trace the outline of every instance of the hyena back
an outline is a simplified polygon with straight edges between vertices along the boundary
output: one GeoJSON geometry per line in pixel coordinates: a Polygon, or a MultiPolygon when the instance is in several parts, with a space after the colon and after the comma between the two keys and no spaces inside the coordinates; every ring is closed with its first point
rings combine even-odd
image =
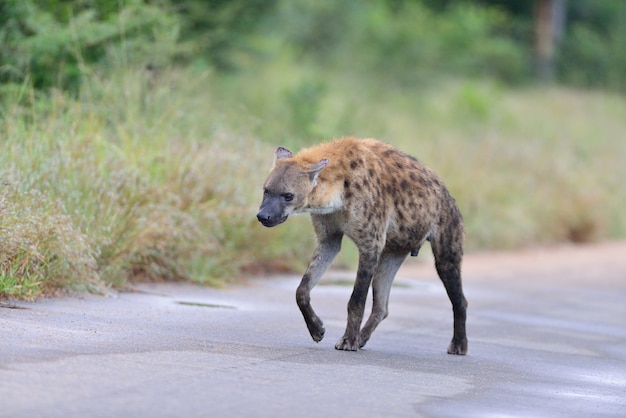
{"type": "Polygon", "coordinates": [[[463,355],[467,353],[467,340],[465,328],[467,303],[463,293],[460,268],[463,254],[464,227],[461,214],[453,198],[437,175],[414,158],[383,142],[372,139],[343,138],[304,150],[294,156],[289,150],[280,147],[276,150],[274,166],[265,182],[263,199],[257,218],[266,227],[275,226],[287,220],[291,214],[310,213],[318,243],[296,293],[296,299],[312,338],[317,342],[322,340],[325,330],[321,319],[317,316],[310,303],[310,293],[340,250],[343,236],[347,236],[356,244],[359,254],[358,270],[352,294],[349,301],[347,326],[344,334],[335,345],[335,349],[355,351],[364,346],[377,326],[388,314],[388,297],[395,274],[408,255],[416,255],[425,241],[430,242],[438,275],[443,283],[453,307],[454,333],[447,353],[463,355]],[[372,311],[365,325],[361,328],[368,291],[371,285],[373,293],[372,311]]]}

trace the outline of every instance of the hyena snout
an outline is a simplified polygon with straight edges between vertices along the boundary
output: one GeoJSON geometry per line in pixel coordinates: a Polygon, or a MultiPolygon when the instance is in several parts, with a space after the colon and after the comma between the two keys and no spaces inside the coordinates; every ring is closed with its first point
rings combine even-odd
{"type": "Polygon", "coordinates": [[[270,227],[278,225],[277,219],[278,218],[273,216],[268,213],[260,211],[257,215],[257,217],[258,221],[266,227],[270,227]]]}
{"type": "Polygon", "coordinates": [[[287,217],[283,215],[282,211],[278,211],[274,208],[262,206],[259,211],[257,215],[257,219],[263,226],[268,227],[272,227],[280,224],[286,221],[287,217]]]}

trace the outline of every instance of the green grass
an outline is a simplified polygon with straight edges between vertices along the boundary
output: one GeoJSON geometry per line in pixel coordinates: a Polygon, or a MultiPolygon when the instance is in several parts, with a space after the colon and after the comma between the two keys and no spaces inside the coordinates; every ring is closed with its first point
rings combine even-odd
{"type": "Polygon", "coordinates": [[[626,236],[626,217],[622,208],[626,200],[626,124],[626,99],[617,94],[543,86],[510,89],[489,81],[463,80],[434,80],[428,88],[414,88],[403,86],[377,85],[375,81],[311,71],[309,67],[299,72],[275,62],[255,77],[265,80],[262,85],[244,77],[239,86],[245,86],[245,109],[254,109],[260,121],[253,129],[255,135],[276,144],[298,147],[340,135],[372,136],[385,140],[416,156],[439,173],[457,199],[465,216],[468,231],[467,244],[469,250],[504,248],[569,241],[582,242],[626,236]],[[293,113],[288,101],[300,90],[318,92],[301,98],[301,106],[308,109],[308,121],[303,123],[302,113],[293,113]],[[277,98],[276,103],[261,105],[270,92],[277,98]],[[293,125],[307,127],[301,130],[285,128],[293,125]],[[268,122],[283,119],[281,125],[268,122]]]}
{"type": "Polygon", "coordinates": [[[52,293],[60,287],[79,289],[103,290],[97,280],[96,262],[86,236],[79,231],[65,212],[62,202],[34,189],[22,189],[14,183],[3,183],[0,190],[0,265],[0,295],[25,299],[33,299],[45,293],[52,293]]]}
{"type": "MultiPolygon", "coordinates": [[[[228,78],[190,70],[165,70],[154,75],[128,69],[102,77],[92,76],[77,99],[58,92],[40,96],[24,85],[5,96],[0,123],[0,297],[31,299],[61,290],[105,291],[109,287],[122,288],[134,280],[190,280],[216,286],[245,274],[303,268],[314,245],[313,234],[306,216],[296,217],[278,228],[264,229],[255,219],[262,182],[271,165],[275,146],[282,145],[294,149],[342,135],[377,137],[394,144],[417,157],[440,174],[459,203],[466,221],[468,250],[516,247],[567,241],[582,242],[626,236],[626,140],[626,102],[623,97],[606,93],[540,87],[510,90],[486,81],[453,80],[434,82],[430,88],[402,88],[291,65],[280,61],[228,78]]],[[[357,255],[352,246],[346,245],[338,263],[351,267],[357,255]]]]}

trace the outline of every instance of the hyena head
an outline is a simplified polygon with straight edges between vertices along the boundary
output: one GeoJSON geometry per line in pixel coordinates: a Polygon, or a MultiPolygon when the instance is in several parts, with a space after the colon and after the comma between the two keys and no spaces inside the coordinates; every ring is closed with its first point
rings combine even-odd
{"type": "Polygon", "coordinates": [[[305,213],[309,195],[317,183],[318,176],[322,169],[328,165],[329,159],[323,159],[318,162],[310,164],[304,164],[294,159],[292,152],[285,148],[278,147],[275,154],[275,163],[263,187],[263,198],[257,218],[265,227],[273,227],[286,221],[292,213],[305,213]]]}

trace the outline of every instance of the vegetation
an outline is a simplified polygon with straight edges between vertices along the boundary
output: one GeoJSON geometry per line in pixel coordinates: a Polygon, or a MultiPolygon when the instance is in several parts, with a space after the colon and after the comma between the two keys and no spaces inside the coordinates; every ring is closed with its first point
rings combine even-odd
{"type": "MultiPolygon", "coordinates": [[[[601,60],[597,74],[584,66],[583,46],[566,46],[567,59],[583,63],[574,69],[561,68],[561,85],[544,86],[533,83],[527,21],[522,11],[471,1],[450,2],[444,9],[421,1],[342,2],[340,8],[327,1],[210,2],[212,9],[203,9],[200,1],[145,2],[141,1],[51,2],[0,0],[0,60],[0,265],[0,297],[33,298],[63,289],[98,291],[123,287],[133,280],[189,280],[216,285],[246,273],[302,268],[314,244],[307,217],[300,217],[279,228],[264,229],[254,218],[260,199],[261,182],[270,167],[277,144],[296,149],[341,135],[374,136],[403,148],[440,173],[458,201],[466,219],[468,251],[626,237],[626,165],[626,141],[623,54],[601,60]],[[233,18],[248,4],[253,6],[245,25],[233,18]],[[198,10],[211,14],[206,20],[198,10]]],[[[585,3],[595,17],[600,9],[616,12],[603,20],[575,18],[575,39],[585,39],[598,57],[619,50],[619,2],[572,2],[576,11],[585,3]]],[[[350,266],[355,256],[351,246],[338,262],[350,266]]]]}

